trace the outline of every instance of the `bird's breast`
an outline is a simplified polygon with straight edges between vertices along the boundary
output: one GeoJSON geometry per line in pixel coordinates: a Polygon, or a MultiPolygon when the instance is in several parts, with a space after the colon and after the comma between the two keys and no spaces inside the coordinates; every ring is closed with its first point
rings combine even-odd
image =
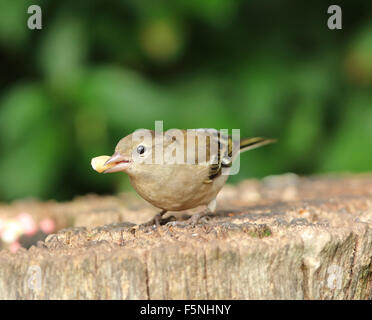
{"type": "Polygon", "coordinates": [[[169,165],[143,164],[135,168],[129,173],[130,180],[132,185],[139,195],[156,207],[170,211],[176,211],[188,209],[207,204],[215,198],[227,179],[227,176],[220,176],[216,178],[209,184],[203,183],[207,180],[209,170],[208,166],[201,165],[181,164],[169,165]]]}

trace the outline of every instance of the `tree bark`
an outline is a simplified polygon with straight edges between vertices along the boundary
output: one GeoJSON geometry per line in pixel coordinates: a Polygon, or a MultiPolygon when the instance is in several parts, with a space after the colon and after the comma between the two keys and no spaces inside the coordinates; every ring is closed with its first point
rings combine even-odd
{"type": "MultiPolygon", "coordinates": [[[[33,204],[31,211],[37,213],[43,210],[60,221],[72,221],[73,227],[62,230],[27,250],[22,248],[15,255],[3,249],[0,253],[0,299],[372,299],[372,176],[368,175],[334,177],[300,178],[294,175],[285,175],[277,177],[269,177],[259,182],[252,180],[246,181],[235,187],[227,186],[221,193],[217,212],[195,226],[180,226],[169,223],[158,228],[142,228],[130,222],[143,222],[157,212],[147,206],[141,207],[142,200],[129,201],[127,197],[89,197],[77,199],[71,203],[45,203],[33,204]],[[100,222],[110,223],[99,227],[100,222]]],[[[182,220],[188,212],[182,212],[177,218],[182,220]]]]}

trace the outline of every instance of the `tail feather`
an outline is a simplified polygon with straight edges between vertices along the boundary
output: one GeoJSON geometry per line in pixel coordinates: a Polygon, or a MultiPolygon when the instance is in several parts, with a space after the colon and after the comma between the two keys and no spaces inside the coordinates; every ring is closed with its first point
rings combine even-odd
{"type": "Polygon", "coordinates": [[[274,143],[277,141],[274,139],[270,139],[258,137],[253,137],[255,138],[250,138],[244,139],[240,141],[240,152],[243,152],[257,148],[268,144],[274,143]]]}

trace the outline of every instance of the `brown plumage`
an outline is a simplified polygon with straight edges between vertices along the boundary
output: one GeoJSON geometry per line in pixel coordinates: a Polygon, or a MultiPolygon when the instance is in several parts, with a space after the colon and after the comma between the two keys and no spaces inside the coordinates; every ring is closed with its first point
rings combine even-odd
{"type": "Polygon", "coordinates": [[[106,163],[107,168],[106,173],[123,171],[128,174],[132,185],[139,195],[156,207],[162,209],[161,215],[168,211],[176,211],[190,209],[202,205],[208,206],[209,211],[214,212],[216,205],[216,196],[227,180],[229,171],[234,159],[242,152],[274,142],[272,139],[252,138],[235,141],[229,136],[222,134],[212,129],[198,129],[193,136],[187,136],[187,130],[169,130],[156,136],[154,131],[141,129],[120,140],[115,149],[115,153],[106,163]]]}

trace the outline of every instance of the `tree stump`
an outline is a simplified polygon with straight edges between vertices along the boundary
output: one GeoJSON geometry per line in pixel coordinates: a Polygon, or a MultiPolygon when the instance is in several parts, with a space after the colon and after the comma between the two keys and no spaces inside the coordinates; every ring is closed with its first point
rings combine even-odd
{"type": "MultiPolygon", "coordinates": [[[[372,175],[352,175],[300,178],[292,174],[265,178],[261,181],[247,180],[234,187],[227,185],[220,194],[217,213],[208,217],[195,226],[177,226],[171,222],[158,228],[142,228],[134,224],[148,220],[156,211],[141,200],[129,195],[110,197],[87,196],[68,203],[49,202],[45,203],[30,202],[2,206],[0,213],[27,209],[33,214],[43,214],[55,217],[61,225],[70,223],[71,227],[62,230],[27,250],[21,248],[15,255],[3,249],[0,253],[0,299],[372,299],[372,175]]],[[[178,219],[184,219],[190,211],[177,214],[178,219]]]]}

